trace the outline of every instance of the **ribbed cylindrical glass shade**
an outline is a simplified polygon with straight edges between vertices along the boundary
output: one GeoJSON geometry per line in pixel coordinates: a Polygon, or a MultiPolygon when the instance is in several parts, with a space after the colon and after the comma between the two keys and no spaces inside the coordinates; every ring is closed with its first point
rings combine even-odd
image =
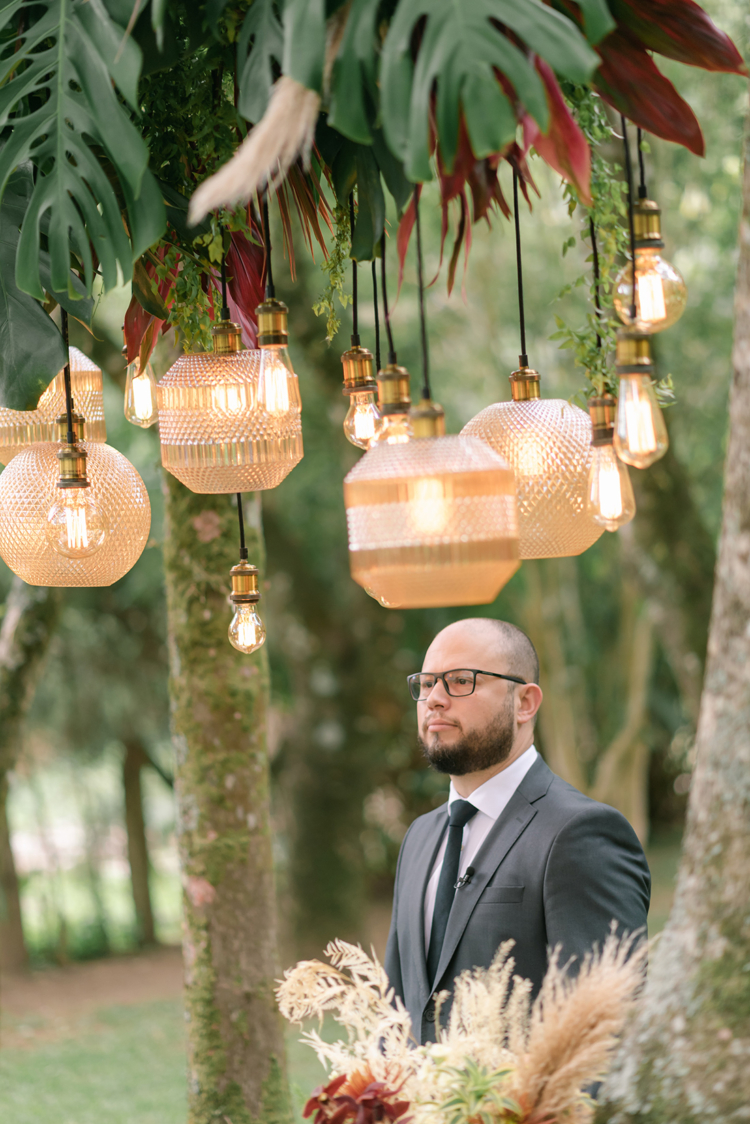
{"type": "MultiPolygon", "coordinates": [[[[7,464],[18,452],[36,442],[57,440],[56,418],[65,412],[64,376],[61,370],[41,396],[36,410],[20,412],[0,407],[0,463],[7,464]]],[[[106,425],[104,416],[102,371],[79,349],[72,346],[69,350],[71,373],[71,389],[76,411],[85,419],[85,436],[88,441],[106,442],[106,425]]]]}
{"type": "Polygon", "coordinates": [[[513,474],[506,462],[479,439],[454,435],[417,439],[401,444],[373,445],[346,477],[344,487],[352,577],[384,606],[411,608],[491,603],[518,567],[518,527],[513,474]]]}
{"type": "Polygon", "coordinates": [[[516,477],[521,559],[574,556],[588,549],[603,534],[603,528],[595,523],[587,511],[587,488],[591,456],[591,423],[587,413],[563,400],[533,398],[526,401],[513,401],[493,404],[482,411],[465,426],[461,433],[483,439],[511,465],[516,477]]]}
{"type": "Polygon", "coordinates": [[[87,474],[92,498],[107,521],[109,532],[102,546],[88,557],[75,559],[58,553],[49,543],[47,518],[50,510],[61,498],[57,483],[60,473],[57,442],[43,442],[18,453],[0,475],[0,555],[13,572],[30,585],[45,586],[109,586],[132,568],[146,545],[150,528],[150,504],[146,489],[138,472],[122,454],[106,444],[83,441],[80,446],[87,452],[87,474]]]}
{"type": "Polygon", "coordinates": [[[286,370],[285,409],[281,412],[268,410],[260,397],[261,351],[245,350],[222,355],[209,352],[182,355],[156,386],[163,467],[195,493],[228,493],[268,489],[277,486],[302,458],[301,403],[297,376],[286,370]]]}

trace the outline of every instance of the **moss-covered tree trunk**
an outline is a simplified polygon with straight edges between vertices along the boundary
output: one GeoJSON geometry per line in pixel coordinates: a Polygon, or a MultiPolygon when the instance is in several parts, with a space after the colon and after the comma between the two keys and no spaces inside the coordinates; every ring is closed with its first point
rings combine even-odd
{"type": "Polygon", "coordinates": [[[141,771],[148,759],[139,741],[130,738],[125,744],[125,754],[123,760],[123,788],[128,860],[131,874],[131,883],[138,943],[143,946],[155,943],[155,930],[149,883],[150,875],[150,864],[144,817],[141,771]]]}
{"type": "Polygon", "coordinates": [[[26,966],[26,956],[18,884],[11,846],[6,806],[8,787],[8,772],[13,768],[21,746],[22,723],[32,700],[38,676],[59,618],[60,598],[57,590],[29,586],[15,577],[5,605],[0,631],[0,966],[5,970],[18,970],[26,966]]]}
{"type": "MultiPolygon", "coordinates": [[[[239,559],[236,503],[231,496],[194,495],[169,475],[166,479],[167,527],[165,554],[171,675],[170,689],[184,910],[184,942],[190,1124],[272,1122],[290,1119],[281,1022],[272,993],[278,967],[265,722],[269,682],[265,650],[250,656],[237,653],[227,641],[229,570],[239,559]]],[[[249,559],[260,565],[263,546],[258,502],[246,505],[249,559]]]]}
{"type": "Polygon", "coordinates": [[[730,405],[730,438],[727,452],[723,517],[697,741],[697,762],[692,785],[683,855],[672,914],[651,962],[649,984],[637,1019],[624,1043],[606,1090],[601,1119],[657,1124],[747,1120],[750,1100],[750,730],[750,167],[746,158],[737,291],[733,384],[730,405]]]}

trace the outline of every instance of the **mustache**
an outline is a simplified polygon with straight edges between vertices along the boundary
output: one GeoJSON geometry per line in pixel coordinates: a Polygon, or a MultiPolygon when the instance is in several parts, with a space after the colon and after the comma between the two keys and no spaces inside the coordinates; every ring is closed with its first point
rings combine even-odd
{"type": "Polygon", "coordinates": [[[446,724],[453,726],[458,729],[462,729],[460,722],[448,719],[439,714],[439,712],[432,712],[426,716],[421,725],[421,729],[423,733],[427,734],[427,728],[430,722],[436,719],[446,724]]]}

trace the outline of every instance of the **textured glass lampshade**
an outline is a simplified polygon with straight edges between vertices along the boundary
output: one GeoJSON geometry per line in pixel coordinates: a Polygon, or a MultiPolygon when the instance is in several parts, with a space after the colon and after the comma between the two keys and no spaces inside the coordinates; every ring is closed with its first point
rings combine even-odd
{"type": "Polygon", "coordinates": [[[297,377],[282,361],[269,366],[260,350],[241,350],[226,354],[200,353],[182,355],[157,385],[159,424],[163,466],[195,493],[229,493],[268,489],[277,486],[302,458],[301,403],[297,377]]]}
{"type": "MultiPolygon", "coordinates": [[[[41,396],[36,411],[16,411],[0,407],[0,463],[7,464],[18,452],[37,442],[57,439],[56,418],[65,411],[64,375],[61,370],[41,396]]],[[[106,425],[104,416],[102,371],[79,349],[70,346],[71,389],[76,411],[85,418],[85,436],[87,441],[106,442],[106,425]]]]}
{"type": "Polygon", "coordinates": [[[574,556],[588,549],[603,534],[603,528],[595,523],[587,511],[588,478],[591,461],[591,424],[587,413],[563,400],[531,397],[527,399],[494,404],[484,409],[463,428],[462,434],[481,438],[507,461],[513,470],[516,480],[519,528],[519,552],[521,559],[574,556]]]}
{"type": "Polygon", "coordinates": [[[452,435],[416,439],[403,443],[373,445],[344,480],[352,577],[386,607],[410,608],[491,603],[518,567],[518,529],[513,475],[507,463],[482,442],[474,438],[452,435]]]}
{"type": "Polygon", "coordinates": [[[109,586],[132,568],[146,545],[150,528],[150,504],[146,489],[138,472],[122,454],[106,444],[84,441],[80,444],[87,454],[87,474],[91,487],[86,490],[107,525],[108,532],[101,546],[86,557],[68,557],[54,549],[50,542],[49,512],[61,499],[61,490],[57,486],[59,475],[58,442],[40,443],[18,453],[0,475],[0,555],[12,571],[30,585],[67,587],[76,586],[109,586]]]}

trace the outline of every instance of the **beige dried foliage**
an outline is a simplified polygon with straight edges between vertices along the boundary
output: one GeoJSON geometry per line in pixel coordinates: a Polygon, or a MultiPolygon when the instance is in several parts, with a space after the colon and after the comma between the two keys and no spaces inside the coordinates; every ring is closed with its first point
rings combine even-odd
{"type": "Polygon", "coordinates": [[[646,943],[636,947],[636,937],[619,940],[612,931],[601,949],[587,956],[575,977],[554,953],[540,993],[532,1004],[530,982],[514,975],[511,940],[501,946],[490,968],[467,971],[456,980],[450,1016],[435,1043],[417,1047],[412,1035],[409,1017],[400,999],[395,998],[381,964],[358,947],[336,940],[325,949],[330,964],[306,960],[287,972],[276,993],[282,1014],[293,1023],[329,1012],[347,1030],[348,1040],[328,1044],[314,1031],[302,1037],[334,1075],[355,1073],[367,1065],[377,1080],[383,1080],[411,1102],[410,1117],[414,1124],[445,1124],[452,1114],[441,1109],[459,1085],[469,1060],[485,1074],[506,1071],[499,1092],[522,1107],[518,1124],[547,1124],[554,1121],[583,1124],[593,1117],[593,1105],[581,1090],[604,1075],[615,1044],[643,979],[646,943]]]}
{"type": "Polygon", "coordinates": [[[281,76],[274,85],[266,112],[260,122],[251,130],[234,155],[220,170],[199,186],[190,201],[189,223],[199,223],[210,211],[224,206],[231,207],[247,201],[267,184],[272,188],[284,179],[291,164],[301,155],[304,163],[308,165],[321,99],[319,95],[288,76],[281,76]]]}

